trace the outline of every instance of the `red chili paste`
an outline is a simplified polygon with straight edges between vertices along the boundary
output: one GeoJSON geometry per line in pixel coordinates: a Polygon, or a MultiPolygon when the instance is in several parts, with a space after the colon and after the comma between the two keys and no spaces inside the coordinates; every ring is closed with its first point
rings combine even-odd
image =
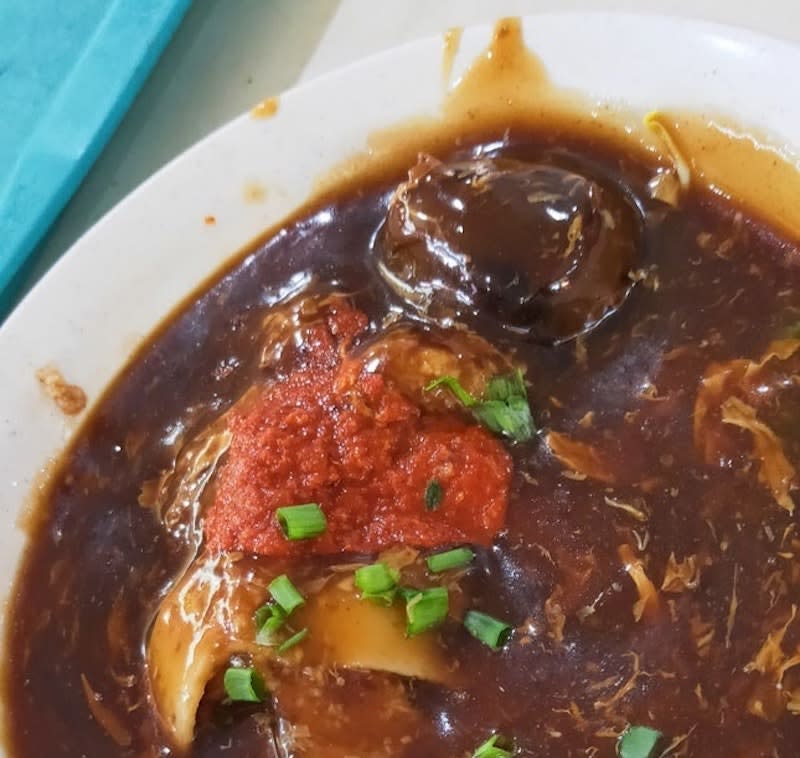
{"type": "MultiPolygon", "coordinates": [[[[296,369],[284,380],[267,385],[260,397],[231,413],[229,424],[233,439],[218,477],[216,497],[205,522],[206,539],[211,550],[242,550],[271,556],[303,553],[372,552],[397,544],[430,547],[460,542],[488,544],[504,524],[512,462],[500,442],[483,429],[454,414],[427,414],[396,390],[378,373],[354,372],[351,359],[331,367],[331,350],[322,350],[323,361],[296,369]],[[319,503],[328,520],[327,532],[318,538],[292,543],[283,536],[274,514],[277,507],[312,502],[319,503]],[[425,494],[430,481],[439,481],[444,495],[435,510],[426,508],[425,494]]],[[[329,318],[329,335],[344,348],[352,338],[353,313],[341,308],[329,318]]]]}

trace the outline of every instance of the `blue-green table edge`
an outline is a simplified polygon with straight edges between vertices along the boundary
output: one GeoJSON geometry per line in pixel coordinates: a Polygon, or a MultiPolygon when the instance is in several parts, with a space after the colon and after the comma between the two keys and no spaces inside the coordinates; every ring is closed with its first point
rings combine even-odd
{"type": "Polygon", "coordinates": [[[50,226],[76,190],[111,136],[189,8],[192,0],[112,0],[96,27],[84,52],[65,75],[60,89],[54,93],[49,105],[20,151],[10,175],[0,178],[0,322],[5,318],[16,301],[19,275],[50,226]],[[132,13],[131,1],[137,6],[132,13]]]}

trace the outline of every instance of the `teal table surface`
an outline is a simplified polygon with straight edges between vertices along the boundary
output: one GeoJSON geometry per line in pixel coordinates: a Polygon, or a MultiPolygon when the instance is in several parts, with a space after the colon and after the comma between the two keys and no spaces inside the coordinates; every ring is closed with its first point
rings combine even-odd
{"type": "Polygon", "coordinates": [[[82,0],[73,3],[60,0],[1,0],[0,5],[0,241],[0,319],[15,297],[19,278],[29,256],[84,177],[129,106],[189,6],[190,0],[82,0]]]}

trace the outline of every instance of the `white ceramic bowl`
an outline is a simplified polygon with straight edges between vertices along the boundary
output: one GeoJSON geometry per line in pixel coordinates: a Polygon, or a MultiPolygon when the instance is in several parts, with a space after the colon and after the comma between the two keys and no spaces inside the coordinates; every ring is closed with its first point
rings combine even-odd
{"type": "MultiPolygon", "coordinates": [[[[0,330],[0,445],[0,598],[6,599],[26,538],[17,524],[19,513],[46,464],[61,450],[80,424],[64,417],[42,391],[34,376],[37,368],[53,363],[95,401],[135,348],[190,291],[263,230],[277,223],[308,197],[316,177],[351,154],[364,149],[370,132],[420,114],[435,116],[443,103],[441,38],[433,38],[395,49],[331,74],[282,95],[277,116],[261,120],[246,114],[220,129],[161,170],[90,230],[31,292],[0,330]],[[255,183],[267,189],[262,202],[244,202],[243,192],[255,183]],[[207,215],[217,218],[214,226],[203,223],[207,215]]],[[[591,100],[640,111],[677,106],[689,110],[722,112],[742,122],[765,128],[782,146],[800,146],[800,99],[788,96],[785,81],[800,69],[800,49],[741,30],[674,18],[576,13],[530,17],[524,24],[526,43],[539,56],[556,86],[579,90],[591,100]]],[[[454,67],[455,78],[487,46],[492,29],[482,26],[464,32],[454,67]]]]}

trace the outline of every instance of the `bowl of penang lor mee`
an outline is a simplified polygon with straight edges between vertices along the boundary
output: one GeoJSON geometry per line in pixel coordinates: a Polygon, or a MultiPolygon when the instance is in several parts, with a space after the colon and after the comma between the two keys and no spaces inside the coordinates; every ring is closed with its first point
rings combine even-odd
{"type": "Polygon", "coordinates": [[[569,14],[506,20],[401,47],[266,101],[187,152],[141,187],[78,242],[2,327],[2,572],[5,626],[2,701],[6,756],[343,758],[565,756],[793,756],[800,741],[800,543],[795,510],[800,482],[800,175],[800,106],[786,85],[800,65],[800,50],[740,31],[670,18],[569,14]]]}

